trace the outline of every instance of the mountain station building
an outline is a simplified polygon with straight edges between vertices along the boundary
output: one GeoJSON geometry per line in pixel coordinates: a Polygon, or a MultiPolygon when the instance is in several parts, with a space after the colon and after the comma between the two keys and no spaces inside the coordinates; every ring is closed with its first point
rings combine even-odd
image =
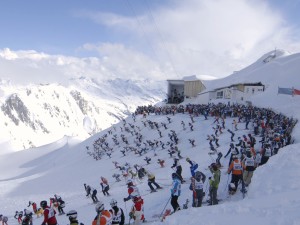
{"type": "Polygon", "coordinates": [[[167,80],[168,84],[168,88],[167,93],[168,97],[167,102],[169,104],[178,104],[184,101],[186,97],[187,98],[190,98],[197,97],[200,92],[206,89],[205,88],[205,87],[201,80],[199,79],[194,75],[192,76],[187,76],[182,78],[184,79],[180,80],[167,80]]]}

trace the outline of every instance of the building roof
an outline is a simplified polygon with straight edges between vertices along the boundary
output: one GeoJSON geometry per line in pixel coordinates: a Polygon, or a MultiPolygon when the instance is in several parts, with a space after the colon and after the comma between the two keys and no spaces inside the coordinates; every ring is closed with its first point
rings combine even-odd
{"type": "Polygon", "coordinates": [[[183,80],[166,80],[171,84],[176,85],[180,85],[185,83],[183,82],[190,81],[199,81],[201,80],[197,78],[196,75],[192,75],[190,76],[185,76],[181,79],[183,80]]]}
{"type": "Polygon", "coordinates": [[[239,85],[250,86],[264,86],[261,82],[258,82],[254,83],[241,83],[233,84],[229,86],[219,87],[221,88],[215,88],[214,91],[220,90],[226,88],[230,88],[235,87],[239,85]]]}
{"type": "Polygon", "coordinates": [[[167,80],[167,82],[173,85],[184,85],[184,81],[182,80],[167,80]]]}

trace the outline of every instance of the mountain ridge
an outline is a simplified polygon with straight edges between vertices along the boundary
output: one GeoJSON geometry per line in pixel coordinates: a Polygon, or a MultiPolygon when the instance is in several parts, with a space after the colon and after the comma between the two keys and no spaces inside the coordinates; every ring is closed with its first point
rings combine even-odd
{"type": "Polygon", "coordinates": [[[154,87],[150,85],[149,81],[144,83],[120,79],[116,80],[108,80],[105,82],[97,83],[93,80],[85,78],[71,80],[69,86],[65,86],[60,84],[44,84],[25,86],[17,86],[15,87],[7,82],[2,82],[0,89],[2,93],[0,104],[0,117],[5,129],[0,132],[0,139],[9,141],[13,149],[25,149],[40,146],[57,140],[65,135],[72,136],[79,136],[84,139],[91,135],[108,127],[131,114],[137,104],[144,103],[152,104],[163,99],[165,94],[161,82],[157,82],[154,87]],[[85,123],[87,116],[91,122],[89,129],[85,123]],[[39,136],[38,141],[36,136],[39,136]]]}

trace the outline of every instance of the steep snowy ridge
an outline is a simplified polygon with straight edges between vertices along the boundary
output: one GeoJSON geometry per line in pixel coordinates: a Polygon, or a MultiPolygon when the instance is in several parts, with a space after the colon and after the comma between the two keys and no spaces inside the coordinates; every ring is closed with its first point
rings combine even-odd
{"type": "Polygon", "coordinates": [[[78,80],[72,80],[68,87],[56,84],[38,85],[32,85],[28,87],[20,87],[15,88],[11,85],[2,84],[0,88],[2,93],[0,117],[3,124],[3,128],[0,134],[0,139],[3,144],[9,144],[16,150],[29,148],[39,146],[56,141],[65,135],[70,136],[78,136],[84,139],[90,135],[100,131],[114,124],[131,113],[137,105],[144,104],[153,104],[163,99],[165,95],[161,82],[151,86],[149,82],[141,85],[138,82],[119,79],[116,81],[105,81],[98,83],[86,78],[82,78],[78,80]],[[90,121],[88,129],[85,123],[86,120],[90,121]]]}
{"type": "Polygon", "coordinates": [[[206,84],[208,90],[216,88],[228,86],[232,84],[243,83],[250,83],[261,82],[266,85],[267,88],[271,87],[277,90],[278,86],[279,85],[283,87],[292,85],[291,84],[292,79],[288,79],[294,77],[300,83],[300,76],[298,76],[298,70],[300,62],[300,53],[298,53],[291,55],[281,50],[276,50],[268,53],[263,56],[255,62],[247,67],[241,70],[236,72],[229,76],[221,79],[210,81],[205,81],[205,86],[206,84]],[[276,55],[268,62],[263,62],[265,58],[271,55],[276,55]]]}

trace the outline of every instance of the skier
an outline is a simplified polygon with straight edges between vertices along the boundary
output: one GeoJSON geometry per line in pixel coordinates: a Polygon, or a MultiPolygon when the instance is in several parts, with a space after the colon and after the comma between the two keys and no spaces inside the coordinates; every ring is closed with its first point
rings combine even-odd
{"type": "Polygon", "coordinates": [[[75,210],[71,210],[65,215],[69,217],[70,225],[84,225],[83,223],[78,224],[80,223],[78,222],[77,217],[77,211],[75,210]]]}
{"type": "Polygon", "coordinates": [[[40,204],[41,208],[45,211],[43,212],[44,216],[44,219],[41,225],[56,225],[57,223],[56,216],[55,218],[56,211],[52,208],[51,208],[47,205],[47,201],[43,200],[45,201],[41,201],[40,204]]]}
{"type": "Polygon", "coordinates": [[[120,174],[116,174],[116,173],[111,176],[116,179],[116,182],[120,182],[121,181],[120,176],[120,174]]]}
{"type": "Polygon", "coordinates": [[[182,168],[179,162],[179,159],[178,158],[174,158],[174,162],[171,168],[173,169],[176,168],[176,172],[175,172],[178,176],[178,177],[181,181],[181,183],[185,182],[183,179],[181,173],[182,175],[182,168]]]}
{"type": "Polygon", "coordinates": [[[183,130],[186,130],[184,121],[181,121],[181,124],[183,128],[183,130]]]}
{"type": "Polygon", "coordinates": [[[236,132],[238,130],[237,126],[237,122],[234,118],[232,125],[233,123],[233,125],[235,129],[236,132]]]}
{"type": "Polygon", "coordinates": [[[102,188],[102,193],[103,191],[104,196],[108,195],[107,196],[111,195],[108,193],[109,187],[107,179],[101,176],[101,180],[100,184],[102,188]]]}
{"type": "Polygon", "coordinates": [[[33,213],[28,210],[24,209],[24,217],[22,221],[22,225],[32,225],[32,217],[33,213]]]}
{"type": "Polygon", "coordinates": [[[156,189],[162,189],[155,181],[155,176],[154,174],[149,172],[148,170],[146,173],[148,177],[148,186],[150,187],[151,191],[152,192],[156,192],[156,191],[152,185],[153,183],[156,187],[156,189]]]}
{"type": "Polygon", "coordinates": [[[233,155],[232,158],[233,160],[230,165],[227,171],[228,174],[232,173],[231,180],[231,184],[232,182],[235,186],[235,190],[233,190],[229,191],[229,194],[234,194],[236,191],[240,180],[241,182],[242,180],[242,166],[241,161],[238,157],[237,155],[233,155]]]}
{"type": "Polygon", "coordinates": [[[260,155],[261,153],[261,161],[259,165],[263,165],[263,164],[267,163],[267,162],[272,155],[272,151],[271,147],[269,143],[265,143],[262,149],[261,150],[260,155]]]}
{"type": "Polygon", "coordinates": [[[173,181],[171,191],[171,204],[173,208],[173,213],[180,209],[180,207],[178,203],[178,199],[181,193],[181,182],[180,178],[177,173],[172,173],[172,177],[173,181]]]}
{"type": "Polygon", "coordinates": [[[97,190],[93,188],[90,189],[92,189],[92,193],[91,198],[92,196],[93,203],[97,203],[98,201],[97,194],[97,190]]]}
{"type": "Polygon", "coordinates": [[[256,143],[256,139],[250,134],[248,134],[249,140],[249,142],[248,142],[250,145],[250,147],[254,147],[254,146],[256,143]]]}
{"type": "Polygon", "coordinates": [[[212,134],[213,135],[211,135],[213,140],[215,143],[217,148],[220,147],[219,142],[218,144],[219,139],[218,136],[216,136],[212,134]]]}
{"type": "Polygon", "coordinates": [[[124,213],[122,208],[118,207],[117,205],[117,201],[115,199],[111,199],[110,204],[112,208],[112,213],[113,217],[112,222],[113,225],[124,225],[125,219],[124,213]]]}
{"type": "Polygon", "coordinates": [[[232,161],[233,155],[238,155],[239,153],[238,148],[234,146],[233,142],[232,144],[231,142],[230,147],[228,151],[224,157],[225,158],[231,153],[229,161],[229,164],[227,165],[230,165],[232,161]]]}
{"type": "Polygon", "coordinates": [[[235,135],[235,133],[229,129],[226,130],[231,134],[231,138],[230,136],[232,142],[234,142],[233,138],[235,135]]]}
{"type": "Polygon", "coordinates": [[[189,127],[190,125],[190,130],[193,131],[193,127],[192,123],[188,123],[189,127]]]}
{"type": "Polygon", "coordinates": [[[86,197],[89,197],[91,194],[91,187],[88,185],[84,184],[85,189],[86,193],[86,197]]]}
{"type": "Polygon", "coordinates": [[[33,210],[34,213],[37,214],[37,204],[35,202],[29,201],[29,203],[27,207],[28,207],[32,206],[33,210]]]}
{"type": "Polygon", "coordinates": [[[211,143],[214,141],[212,136],[211,135],[207,135],[207,139],[205,140],[209,140],[210,149],[213,151],[215,150],[214,145],[211,143]]]}
{"type": "Polygon", "coordinates": [[[178,147],[179,146],[175,146],[174,148],[177,153],[177,157],[180,159],[184,158],[181,156],[181,152],[178,147]]]}
{"type": "Polygon", "coordinates": [[[22,223],[23,211],[16,211],[15,214],[14,218],[17,219],[18,223],[21,224],[22,223]]]}
{"type": "Polygon", "coordinates": [[[137,173],[134,173],[132,169],[129,169],[128,172],[131,176],[131,179],[133,179],[137,177],[137,173]]]}
{"type": "Polygon", "coordinates": [[[132,200],[134,204],[131,209],[130,214],[132,219],[133,218],[134,220],[134,224],[137,225],[144,221],[144,215],[143,208],[144,200],[143,200],[137,187],[133,184],[132,180],[128,180],[126,183],[128,187],[128,197],[124,198],[124,202],[125,202],[131,199],[132,200]]]}
{"type": "Polygon", "coordinates": [[[104,207],[104,203],[100,201],[96,204],[95,209],[95,210],[97,214],[92,223],[92,225],[110,225],[112,224],[112,220],[113,218],[112,214],[109,210],[105,210],[104,207]]]}
{"type": "Polygon", "coordinates": [[[43,209],[40,207],[38,208],[36,213],[37,217],[38,218],[43,215],[43,209]]]}
{"type": "Polygon", "coordinates": [[[252,156],[250,151],[248,151],[242,163],[244,171],[243,172],[243,178],[246,188],[251,182],[251,181],[255,168],[256,170],[256,165],[254,157],[252,156]]]}
{"type": "Polygon", "coordinates": [[[138,176],[138,177],[140,180],[143,179],[146,174],[144,173],[146,172],[144,168],[142,167],[141,167],[137,170],[138,176]]]}
{"type": "Polygon", "coordinates": [[[201,207],[202,205],[202,200],[205,193],[204,193],[203,189],[203,185],[206,179],[206,177],[202,172],[198,171],[196,171],[195,174],[196,175],[192,177],[191,180],[190,190],[193,191],[193,202],[192,206],[195,207],[201,207]]]}
{"type": "Polygon", "coordinates": [[[196,169],[197,171],[198,165],[195,161],[190,160],[190,158],[186,158],[186,160],[190,165],[191,176],[194,177],[195,173],[196,169]]]}
{"type": "Polygon", "coordinates": [[[220,183],[221,173],[218,167],[215,163],[212,163],[209,167],[210,170],[212,174],[212,177],[209,177],[209,185],[210,183],[209,192],[210,197],[209,204],[210,205],[214,205],[218,204],[217,194],[219,183],[220,183]]]}
{"type": "Polygon", "coordinates": [[[195,144],[195,140],[193,139],[189,139],[189,141],[193,148],[194,147],[197,146],[195,144]]]}
{"type": "Polygon", "coordinates": [[[0,223],[2,220],[2,225],[8,225],[8,222],[7,224],[8,220],[8,217],[6,216],[0,215],[0,223]]]}
{"type": "Polygon", "coordinates": [[[65,203],[60,196],[55,195],[57,203],[58,210],[59,214],[57,215],[61,215],[65,214],[64,210],[62,209],[65,207],[65,203]]]}
{"type": "Polygon", "coordinates": [[[216,163],[219,168],[222,166],[220,162],[220,158],[221,159],[223,155],[220,151],[218,154],[217,160],[216,158],[216,163]]]}
{"type": "Polygon", "coordinates": [[[165,161],[161,159],[157,159],[157,163],[160,164],[161,168],[165,167],[164,166],[165,161]]]}
{"type": "Polygon", "coordinates": [[[144,160],[148,163],[146,164],[150,164],[151,158],[146,156],[144,160]]]}

